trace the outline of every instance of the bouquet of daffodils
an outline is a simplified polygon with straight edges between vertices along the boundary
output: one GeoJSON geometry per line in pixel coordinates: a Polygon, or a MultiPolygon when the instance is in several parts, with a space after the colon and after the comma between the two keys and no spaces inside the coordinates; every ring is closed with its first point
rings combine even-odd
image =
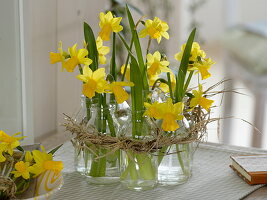
{"type": "Polygon", "coordinates": [[[214,63],[194,40],[196,29],[192,31],[186,43],[182,45],[181,50],[173,57],[178,61],[172,68],[166,55],[159,51],[151,52],[149,47],[155,39],[158,45],[163,38],[169,39],[168,24],[157,17],[153,19],[139,20],[135,23],[129,8],[126,5],[126,11],[131,32],[130,41],[122,34],[123,26],[121,25],[122,17],[114,16],[110,11],[106,13],[101,12],[99,16],[99,25],[100,29],[97,38],[89,25],[84,22],[84,48],[77,50],[77,43],[68,49],[68,52],[63,51],[61,42],[57,53],[50,52],[51,64],[60,62],[64,71],[71,72],[78,68],[80,74],[75,77],[82,82],[82,92],[86,99],[86,114],[83,119],[78,122],[70,118],[65,125],[66,129],[77,135],[75,139],[79,141],[79,146],[90,150],[94,155],[94,160],[99,158],[100,162],[91,161],[91,171],[87,175],[98,177],[105,176],[106,162],[111,154],[120,149],[128,153],[129,158],[121,176],[121,180],[131,175],[132,180],[137,180],[138,169],[142,179],[149,180],[155,179],[155,170],[151,159],[148,154],[159,151],[166,155],[168,146],[187,143],[200,140],[205,132],[207,124],[213,120],[209,118],[210,109],[213,103],[208,97],[217,94],[212,92],[213,86],[204,90],[201,81],[210,77],[209,69],[214,63]],[[116,132],[117,116],[124,112],[119,112],[120,105],[130,104],[131,115],[126,122],[128,128],[116,132]],[[124,66],[118,68],[116,64],[116,42],[119,38],[122,42],[127,52],[124,66]],[[97,118],[93,128],[91,122],[93,105],[96,101],[96,107],[100,108],[101,117],[97,118]],[[111,57],[109,63],[106,57],[110,50],[108,46],[102,44],[112,38],[111,57]],[[189,89],[189,84],[193,78],[198,80],[198,85],[189,89]],[[111,111],[106,109],[113,105],[118,114],[113,116],[111,111]],[[147,38],[147,45],[142,45],[141,38],[147,38]],[[184,120],[189,120],[189,125],[184,128],[184,120]],[[183,128],[182,134],[177,130],[183,128]],[[106,151],[99,151],[99,147],[106,151]],[[131,95],[130,101],[126,102],[131,95]],[[106,94],[110,96],[109,101],[106,94]],[[136,162],[140,166],[135,166],[136,162]]]}
{"type": "MultiPolygon", "coordinates": [[[[47,171],[52,171],[56,174],[59,174],[63,168],[63,163],[60,161],[53,161],[53,155],[58,148],[57,148],[50,152],[48,154],[42,146],[41,152],[40,150],[26,151],[20,146],[20,140],[25,137],[18,137],[19,133],[14,134],[11,136],[7,134],[3,131],[0,131],[0,199],[8,199],[18,197],[16,196],[24,197],[30,187],[35,183],[35,179],[43,175],[47,171]]],[[[33,194],[29,197],[34,197],[35,194],[33,194]]]]}

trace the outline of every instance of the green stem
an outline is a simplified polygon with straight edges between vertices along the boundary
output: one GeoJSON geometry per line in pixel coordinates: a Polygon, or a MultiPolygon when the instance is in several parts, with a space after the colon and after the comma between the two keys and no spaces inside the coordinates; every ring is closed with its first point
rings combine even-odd
{"type": "MultiPolygon", "coordinates": [[[[99,177],[105,174],[106,164],[106,159],[105,157],[97,160],[96,159],[97,156],[101,156],[102,154],[103,149],[99,148],[101,147],[97,147],[95,148],[99,150],[96,153],[96,155],[93,155],[93,159],[92,161],[89,175],[93,177],[99,177]]],[[[103,111],[102,106],[104,101],[104,103],[106,102],[106,98],[101,95],[103,94],[98,94],[98,101],[97,114],[97,118],[95,123],[97,130],[101,133],[105,133],[106,131],[106,127],[105,118],[103,115],[103,111]]]]}
{"type": "Polygon", "coordinates": [[[129,155],[127,155],[128,161],[129,171],[131,179],[132,180],[136,180],[138,179],[138,175],[137,170],[135,164],[134,157],[134,153],[130,152],[129,151],[129,155]]]}
{"type": "Polygon", "coordinates": [[[103,97],[101,94],[102,98],[102,104],[100,108],[101,120],[102,128],[101,126],[102,130],[101,132],[106,134],[106,113],[105,115],[106,110],[104,105],[106,105],[106,94],[103,94],[103,97]]]}
{"type": "Polygon", "coordinates": [[[190,72],[185,84],[184,89],[184,94],[185,94],[188,87],[192,78],[194,71],[192,71],[190,72]]]}
{"type": "Polygon", "coordinates": [[[129,171],[131,179],[132,180],[138,180],[138,174],[134,161],[129,161],[129,166],[128,164],[129,168],[129,171]]]}
{"type": "Polygon", "coordinates": [[[138,174],[135,164],[134,158],[134,154],[132,152],[128,151],[128,154],[124,153],[127,155],[125,155],[127,159],[127,164],[126,168],[121,174],[120,178],[121,180],[125,180],[127,177],[129,173],[130,175],[131,180],[137,180],[138,178],[138,174]]]}
{"type": "MultiPolygon", "coordinates": [[[[106,156],[103,157],[99,159],[98,173],[98,177],[102,177],[106,175],[106,156]]],[[[105,149],[100,149],[101,155],[102,156],[106,154],[107,152],[107,150],[105,149]]]]}
{"type": "Polygon", "coordinates": [[[83,149],[82,151],[83,151],[84,160],[85,168],[85,172],[88,167],[88,162],[90,154],[89,150],[87,149],[83,149]]]}
{"type": "Polygon", "coordinates": [[[129,173],[130,169],[130,164],[128,161],[128,164],[126,168],[121,174],[120,178],[121,180],[125,180],[127,177],[129,173]]]}
{"type": "Polygon", "coordinates": [[[187,173],[186,168],[185,170],[184,162],[182,157],[181,152],[179,148],[179,146],[180,145],[176,144],[177,157],[182,170],[184,175],[188,174],[187,173]]]}
{"type": "Polygon", "coordinates": [[[99,164],[99,160],[94,159],[96,158],[96,155],[93,155],[92,157],[92,161],[90,169],[89,175],[93,177],[98,177],[98,172],[99,164]]]}
{"type": "Polygon", "coordinates": [[[163,147],[159,150],[158,161],[158,167],[160,165],[163,159],[166,154],[167,150],[169,146],[165,146],[163,147]]]}
{"type": "Polygon", "coordinates": [[[116,133],[114,125],[112,116],[111,115],[109,110],[106,110],[106,116],[110,132],[110,134],[112,137],[116,137],[116,133]]]}
{"type": "Polygon", "coordinates": [[[145,180],[154,180],[156,177],[156,171],[152,163],[151,159],[147,153],[144,153],[140,154],[136,154],[136,157],[139,168],[140,176],[145,180]]]}
{"type": "MultiPolygon", "coordinates": [[[[129,62],[130,57],[130,53],[129,51],[128,54],[126,60],[125,67],[123,72],[122,79],[120,80],[124,81],[125,75],[127,70],[127,66],[129,62]]],[[[133,37],[132,37],[129,49],[130,49],[130,51],[131,51],[133,44],[133,37]]]]}
{"type": "Polygon", "coordinates": [[[104,115],[108,123],[108,127],[109,127],[110,134],[112,137],[116,137],[116,133],[113,121],[113,119],[110,112],[109,108],[106,102],[106,94],[104,94],[103,106],[104,110],[104,115]]]}
{"type": "Polygon", "coordinates": [[[149,37],[147,48],[146,55],[146,57],[149,52],[149,50],[151,43],[151,37],[149,37]]]}
{"type": "Polygon", "coordinates": [[[116,64],[116,58],[115,60],[116,56],[116,33],[113,33],[113,37],[112,46],[113,47],[112,50],[111,66],[110,72],[114,79],[115,82],[117,79],[116,64]]]}
{"type": "Polygon", "coordinates": [[[102,105],[102,94],[98,94],[98,100],[97,113],[96,126],[98,131],[101,132],[102,132],[102,109],[101,111],[102,105]]]}
{"type": "Polygon", "coordinates": [[[91,106],[91,101],[87,96],[85,100],[86,100],[86,110],[87,116],[86,114],[87,122],[90,120],[91,116],[91,110],[90,112],[91,106]]]}

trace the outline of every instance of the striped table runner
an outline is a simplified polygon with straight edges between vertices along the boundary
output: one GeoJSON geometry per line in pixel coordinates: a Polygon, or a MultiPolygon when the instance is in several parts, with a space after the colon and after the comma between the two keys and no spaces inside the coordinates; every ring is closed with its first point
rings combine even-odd
{"type": "Polygon", "coordinates": [[[230,162],[230,155],[237,154],[260,153],[267,153],[262,151],[250,149],[225,146],[221,145],[201,144],[194,155],[193,174],[187,183],[178,186],[168,187],[159,187],[153,190],[140,192],[131,191],[123,188],[120,184],[105,186],[98,186],[89,184],[86,179],[74,171],[73,162],[73,148],[70,142],[68,142],[57,152],[56,159],[63,160],[65,166],[64,173],[64,185],[60,191],[56,193],[53,199],[60,200],[92,200],[96,199],[103,200],[109,199],[116,200],[129,200],[133,199],[156,200],[165,199],[170,200],[185,199],[192,200],[196,199],[205,200],[236,200],[242,198],[261,187],[263,185],[250,186],[246,183],[232,171],[229,166],[230,162]]]}

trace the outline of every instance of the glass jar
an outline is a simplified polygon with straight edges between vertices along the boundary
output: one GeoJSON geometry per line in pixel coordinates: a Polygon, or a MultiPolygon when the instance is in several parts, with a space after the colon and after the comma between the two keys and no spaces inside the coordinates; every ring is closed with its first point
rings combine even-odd
{"type": "MultiPolygon", "coordinates": [[[[191,175],[191,171],[192,167],[194,147],[193,142],[181,144],[174,144],[170,146],[163,147],[159,152],[158,161],[159,166],[158,169],[158,176],[159,184],[164,186],[173,185],[177,185],[185,183],[189,179],[191,175]]],[[[175,137],[182,138],[188,138],[188,129],[190,125],[188,121],[187,121],[185,117],[182,121],[178,121],[180,128],[173,132],[165,132],[165,136],[175,137]]]]}
{"type": "MultiPolygon", "coordinates": [[[[87,157],[88,151],[85,147],[84,143],[81,143],[74,139],[72,139],[72,143],[74,147],[74,167],[76,170],[78,172],[83,175],[84,175],[88,164],[87,157]]],[[[79,108],[72,118],[73,118],[74,122],[79,123],[77,124],[86,126],[88,121],[87,114],[87,109],[86,102],[88,103],[89,101],[89,104],[91,100],[87,98],[83,95],[81,95],[80,99],[81,103],[79,108]]]]}
{"type": "MultiPolygon", "coordinates": [[[[119,150],[113,152],[113,150],[108,150],[103,148],[98,145],[95,145],[84,142],[80,143],[74,140],[75,154],[75,167],[78,172],[87,177],[88,182],[95,184],[110,184],[119,182],[120,172],[119,166],[120,152],[119,150]]],[[[120,129],[121,125],[118,121],[116,113],[116,108],[115,104],[111,104],[103,106],[97,103],[90,104],[89,110],[84,104],[84,98],[82,98],[83,106],[81,107],[85,106],[86,110],[79,113],[83,113],[87,116],[81,117],[78,119],[82,119],[82,123],[87,122],[86,126],[89,133],[92,131],[96,131],[93,134],[109,135],[114,137],[120,133],[120,129]]]]}
{"type": "Polygon", "coordinates": [[[157,185],[158,181],[158,161],[157,163],[158,158],[152,154],[148,153],[134,153],[131,151],[122,151],[121,156],[121,184],[125,187],[129,189],[139,191],[152,189],[157,185]]]}
{"type": "Polygon", "coordinates": [[[192,143],[188,143],[186,144],[177,144],[169,146],[166,148],[166,152],[164,156],[158,156],[158,161],[159,165],[158,170],[158,176],[159,184],[165,186],[173,185],[177,185],[185,183],[190,178],[191,174],[192,165],[193,145],[192,143]]]}
{"type": "MultiPolygon", "coordinates": [[[[152,155],[157,152],[134,152],[130,149],[121,152],[121,166],[120,164],[121,172],[121,184],[128,189],[140,191],[141,190],[146,190],[153,189],[157,185],[158,181],[158,165],[157,161],[158,159],[156,155],[152,155]]],[[[132,112],[132,114],[125,133],[124,136],[131,137],[137,140],[148,140],[152,138],[158,134],[159,129],[156,124],[152,119],[143,116],[143,111],[139,111],[137,112],[132,112]]]]}
{"type": "Polygon", "coordinates": [[[86,109],[89,108],[90,108],[91,100],[86,97],[83,95],[81,95],[80,100],[80,106],[76,112],[73,116],[72,118],[73,118],[75,122],[81,125],[86,125],[88,121],[88,120],[90,117],[90,109],[86,109]]]}

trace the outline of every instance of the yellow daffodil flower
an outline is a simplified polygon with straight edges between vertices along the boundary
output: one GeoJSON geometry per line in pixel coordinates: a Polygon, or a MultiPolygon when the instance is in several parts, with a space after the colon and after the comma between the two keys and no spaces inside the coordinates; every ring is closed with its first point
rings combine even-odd
{"type": "Polygon", "coordinates": [[[177,120],[182,120],[183,118],[183,117],[182,113],[184,108],[184,104],[181,102],[179,102],[175,104],[173,104],[171,99],[169,97],[167,101],[168,102],[163,103],[160,108],[161,108],[163,114],[162,115],[163,120],[162,125],[162,129],[165,131],[174,131],[178,129],[179,127],[177,120]]]}
{"type": "Polygon", "coordinates": [[[212,75],[207,71],[210,69],[211,65],[215,64],[215,62],[214,62],[209,58],[205,59],[203,59],[203,60],[194,64],[193,65],[193,66],[188,68],[189,71],[196,70],[196,72],[201,74],[202,81],[203,80],[208,78],[212,75]]]}
{"type": "Polygon", "coordinates": [[[89,98],[91,98],[95,96],[95,92],[99,93],[103,93],[108,84],[106,80],[105,79],[106,74],[105,73],[105,68],[100,68],[93,72],[88,66],[84,66],[83,71],[83,75],[77,75],[76,77],[80,80],[84,82],[83,87],[83,94],[89,98]]]}
{"type": "Polygon", "coordinates": [[[6,160],[6,158],[1,154],[4,152],[8,152],[12,157],[13,153],[13,150],[20,145],[19,139],[20,140],[24,138],[25,137],[14,137],[20,134],[22,133],[16,133],[11,136],[10,136],[3,131],[0,131],[0,155],[0,162],[2,162],[6,160]]]}
{"type": "Polygon", "coordinates": [[[63,163],[60,161],[53,161],[53,157],[51,153],[48,153],[44,151],[46,150],[41,151],[37,150],[35,150],[31,153],[33,154],[34,161],[35,159],[36,164],[33,165],[32,168],[31,172],[37,176],[44,172],[48,170],[50,170],[56,173],[60,173],[63,168],[63,163]]]}
{"type": "MultiPolygon", "coordinates": [[[[200,45],[196,42],[193,42],[191,50],[191,54],[189,60],[194,62],[197,61],[198,57],[203,58],[207,57],[206,56],[205,52],[204,51],[200,49],[200,45]]],[[[175,55],[175,59],[179,61],[183,60],[182,59],[183,54],[185,49],[186,44],[183,44],[181,47],[181,52],[179,52],[176,54],[175,55]]]]}
{"type": "Polygon", "coordinates": [[[105,46],[103,46],[103,41],[99,36],[96,41],[96,44],[98,53],[99,63],[102,64],[106,64],[106,59],[105,55],[107,55],[109,53],[110,49],[109,47],[105,46]]]}
{"type": "Polygon", "coordinates": [[[208,99],[204,97],[203,96],[202,86],[203,85],[199,84],[199,90],[193,90],[192,92],[194,96],[191,100],[190,102],[190,106],[192,109],[198,105],[199,105],[205,109],[207,111],[209,111],[209,109],[213,103],[215,101],[211,100],[208,99]]]}
{"type": "Polygon", "coordinates": [[[151,20],[149,19],[145,21],[145,27],[144,29],[140,31],[139,36],[142,38],[146,37],[148,34],[151,38],[152,39],[157,39],[157,41],[159,44],[162,38],[163,37],[167,39],[169,39],[169,35],[167,32],[169,28],[168,24],[165,22],[161,20],[157,17],[155,17],[154,20],[151,20]]]}
{"type": "Polygon", "coordinates": [[[87,59],[88,54],[88,50],[86,49],[81,49],[77,50],[77,44],[74,44],[71,48],[67,49],[69,50],[70,57],[65,63],[63,67],[69,72],[73,72],[75,68],[78,64],[90,65],[92,62],[92,60],[88,58],[87,59]]]}
{"type": "Polygon", "coordinates": [[[113,17],[112,13],[110,11],[106,14],[105,14],[102,12],[101,12],[99,17],[100,19],[99,26],[101,29],[99,33],[99,35],[101,38],[101,39],[106,41],[110,39],[110,36],[111,32],[115,32],[115,33],[119,32],[123,30],[123,28],[120,24],[122,17],[113,17]]]}
{"type": "Polygon", "coordinates": [[[124,90],[123,86],[129,86],[131,87],[135,85],[131,82],[113,82],[106,87],[106,92],[109,92],[114,93],[116,101],[120,104],[127,100],[129,98],[129,94],[124,90]]]}
{"type": "Polygon", "coordinates": [[[171,70],[167,67],[169,64],[169,62],[167,61],[161,61],[161,55],[159,51],[155,51],[153,55],[149,53],[148,55],[147,53],[147,72],[149,76],[161,74],[159,73],[163,72],[171,72],[171,70]]]}
{"type": "Polygon", "coordinates": [[[25,179],[26,179],[26,180],[30,178],[30,171],[31,173],[33,169],[32,165],[31,167],[29,162],[27,162],[20,161],[16,163],[15,166],[14,165],[16,171],[13,171],[10,173],[14,174],[14,177],[17,178],[21,176],[25,179]]]}
{"type": "Polygon", "coordinates": [[[147,102],[145,105],[148,109],[145,113],[145,115],[156,118],[157,119],[163,119],[162,125],[162,129],[165,131],[174,131],[178,129],[179,127],[177,120],[181,120],[184,118],[183,117],[182,113],[184,108],[184,104],[181,102],[179,102],[175,104],[173,104],[171,98],[168,98],[167,101],[168,102],[160,103],[155,102],[154,104],[150,105],[147,102]]]}
{"type": "MultiPolygon", "coordinates": [[[[130,66],[128,63],[125,75],[126,80],[130,81],[130,66]]],[[[122,65],[121,68],[120,73],[121,71],[122,76],[123,74],[125,69],[125,65],[122,65]]]]}
{"type": "Polygon", "coordinates": [[[155,102],[151,104],[150,104],[146,102],[145,101],[144,105],[147,109],[144,113],[144,114],[142,115],[147,116],[157,119],[160,119],[162,115],[161,112],[160,108],[159,110],[160,103],[156,102],[155,102]]]}
{"type": "Polygon", "coordinates": [[[53,64],[58,63],[56,62],[61,62],[62,64],[62,69],[64,68],[65,60],[68,55],[67,53],[63,51],[62,46],[62,42],[60,41],[58,45],[59,46],[58,49],[58,53],[50,52],[50,63],[53,64]]]}

